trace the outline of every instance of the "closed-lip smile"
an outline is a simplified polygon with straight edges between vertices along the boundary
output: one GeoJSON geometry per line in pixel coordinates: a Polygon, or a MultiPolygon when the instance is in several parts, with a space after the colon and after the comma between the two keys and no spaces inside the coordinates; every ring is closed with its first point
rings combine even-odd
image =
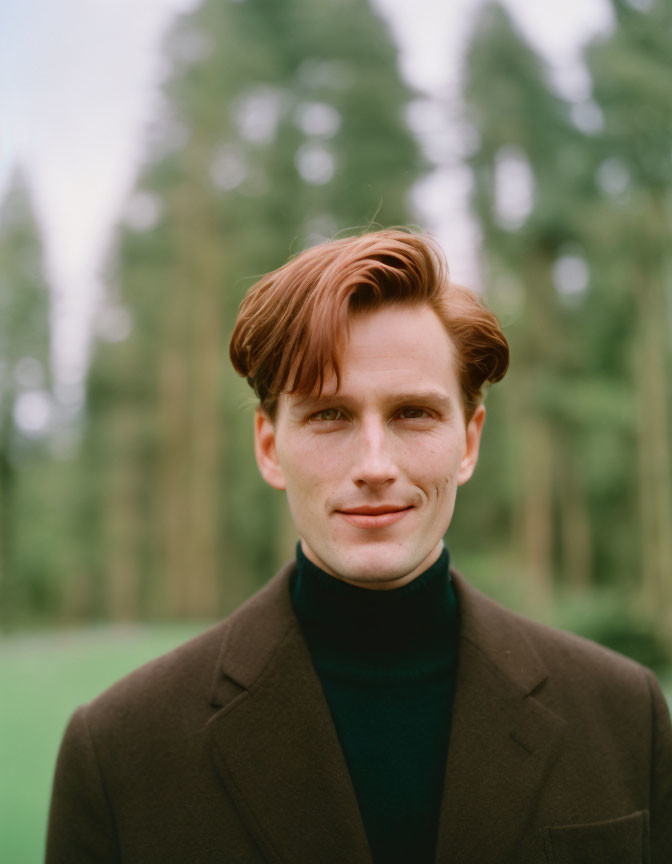
{"type": "Polygon", "coordinates": [[[379,505],[367,505],[337,510],[336,512],[353,525],[360,528],[380,528],[389,526],[401,520],[414,507],[410,505],[381,504],[379,505]]]}
{"type": "Polygon", "coordinates": [[[368,515],[380,515],[384,513],[395,512],[402,510],[409,509],[410,505],[380,504],[382,505],[363,505],[358,507],[346,508],[338,511],[342,513],[368,515]]]}

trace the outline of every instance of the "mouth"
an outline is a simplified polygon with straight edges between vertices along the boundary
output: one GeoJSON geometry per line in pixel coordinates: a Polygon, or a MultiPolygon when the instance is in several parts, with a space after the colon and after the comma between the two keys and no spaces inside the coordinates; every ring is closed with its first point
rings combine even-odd
{"type": "Polygon", "coordinates": [[[343,510],[337,510],[336,513],[354,526],[367,529],[387,527],[401,521],[414,507],[412,506],[379,505],[377,506],[365,506],[343,510]]]}

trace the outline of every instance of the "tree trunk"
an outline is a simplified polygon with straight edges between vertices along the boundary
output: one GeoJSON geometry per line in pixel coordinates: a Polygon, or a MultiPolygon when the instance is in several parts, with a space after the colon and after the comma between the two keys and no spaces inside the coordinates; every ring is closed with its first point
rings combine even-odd
{"type": "Polygon", "coordinates": [[[6,422],[4,430],[0,425],[0,576],[0,626],[5,629],[11,628],[14,602],[12,579],[12,557],[11,550],[12,546],[13,486],[14,474],[9,455],[9,434],[6,428],[10,425],[6,422]]]}
{"type": "Polygon", "coordinates": [[[523,548],[526,578],[531,604],[534,610],[543,616],[548,612],[552,601],[553,575],[553,449],[551,435],[547,423],[533,416],[525,423],[524,430],[525,454],[523,458],[523,548]]]}
{"type": "Polygon", "coordinates": [[[569,586],[580,591],[586,591],[591,587],[592,577],[592,553],[591,520],[584,489],[581,484],[571,455],[568,451],[570,444],[566,444],[563,450],[564,455],[562,469],[559,473],[558,483],[563,570],[563,582],[569,586]]]}
{"type": "Polygon", "coordinates": [[[157,610],[161,616],[180,617],[186,611],[185,582],[187,576],[186,533],[188,529],[187,512],[185,501],[188,478],[188,373],[184,345],[184,328],[187,312],[186,294],[176,276],[168,287],[164,313],[164,323],[159,364],[158,399],[158,419],[161,436],[157,480],[157,541],[161,595],[157,602],[157,610]]]}
{"type": "Polygon", "coordinates": [[[554,464],[556,456],[553,430],[543,398],[542,387],[543,377],[553,370],[555,348],[557,341],[555,314],[555,293],[551,273],[551,260],[545,252],[539,250],[525,259],[523,271],[526,301],[526,325],[516,364],[517,370],[520,412],[514,434],[519,443],[522,478],[521,534],[522,538],[523,566],[532,607],[537,614],[544,616],[550,612],[553,592],[554,490],[554,464]]]}
{"type": "Polygon", "coordinates": [[[164,607],[171,616],[210,618],[220,610],[220,556],[219,527],[221,518],[220,459],[222,439],[220,373],[222,360],[221,301],[224,273],[222,250],[214,209],[197,182],[179,187],[173,198],[174,240],[177,262],[172,295],[167,309],[160,378],[160,414],[163,437],[159,471],[159,522],[164,561],[166,596],[164,607]]]}
{"type": "Polygon", "coordinates": [[[190,473],[187,494],[189,531],[187,553],[186,613],[190,616],[207,618],[217,614],[220,607],[219,574],[221,565],[219,551],[220,499],[220,449],[222,441],[220,370],[222,365],[221,302],[223,271],[221,256],[222,238],[218,237],[213,214],[205,202],[196,202],[196,208],[189,208],[189,201],[185,200],[186,217],[191,219],[184,227],[185,248],[181,251],[188,273],[192,301],[190,342],[192,361],[192,380],[189,423],[190,473]]]}
{"type": "Polygon", "coordinates": [[[145,514],[138,512],[138,497],[136,487],[138,480],[135,455],[137,451],[138,423],[135,404],[120,407],[110,417],[111,463],[109,498],[106,515],[109,559],[107,593],[107,610],[114,620],[136,620],[139,616],[140,583],[141,579],[138,540],[139,535],[145,528],[145,514]]]}
{"type": "Polygon", "coordinates": [[[661,273],[662,268],[656,273],[640,270],[640,279],[636,286],[635,295],[638,308],[639,332],[636,373],[638,432],[638,473],[641,550],[641,583],[645,605],[656,617],[664,634],[672,625],[672,480],[670,472],[670,441],[668,417],[670,390],[668,368],[669,315],[661,273]]]}

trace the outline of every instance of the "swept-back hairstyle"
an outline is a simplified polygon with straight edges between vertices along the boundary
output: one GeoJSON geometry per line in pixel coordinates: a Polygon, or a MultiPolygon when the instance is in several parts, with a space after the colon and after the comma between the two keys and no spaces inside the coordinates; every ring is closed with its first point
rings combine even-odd
{"type": "Polygon", "coordinates": [[[465,414],[468,420],[482,398],[483,384],[500,380],[508,369],[509,347],[497,318],[472,291],[449,281],[444,255],[434,239],[395,228],[327,242],[303,251],[280,268],[264,276],[250,288],[242,302],[230,345],[230,358],[235,369],[253,388],[265,413],[274,420],[278,397],[282,392],[308,396],[322,391],[326,373],[331,369],[340,384],[339,349],[347,332],[349,316],[392,304],[427,305],[435,311],[455,345],[465,414]]]}

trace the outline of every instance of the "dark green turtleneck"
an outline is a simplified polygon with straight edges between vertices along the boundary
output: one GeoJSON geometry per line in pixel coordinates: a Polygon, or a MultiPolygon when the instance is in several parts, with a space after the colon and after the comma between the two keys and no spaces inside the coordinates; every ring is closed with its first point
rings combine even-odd
{"type": "Polygon", "coordinates": [[[297,570],[292,583],[292,602],[323,688],[348,765],[375,864],[432,864],[435,858],[438,821],[450,728],[457,655],[458,609],[448,570],[448,553],[444,550],[437,561],[416,579],[397,589],[382,591],[352,586],[324,572],[305,557],[298,543],[297,570]]]}

